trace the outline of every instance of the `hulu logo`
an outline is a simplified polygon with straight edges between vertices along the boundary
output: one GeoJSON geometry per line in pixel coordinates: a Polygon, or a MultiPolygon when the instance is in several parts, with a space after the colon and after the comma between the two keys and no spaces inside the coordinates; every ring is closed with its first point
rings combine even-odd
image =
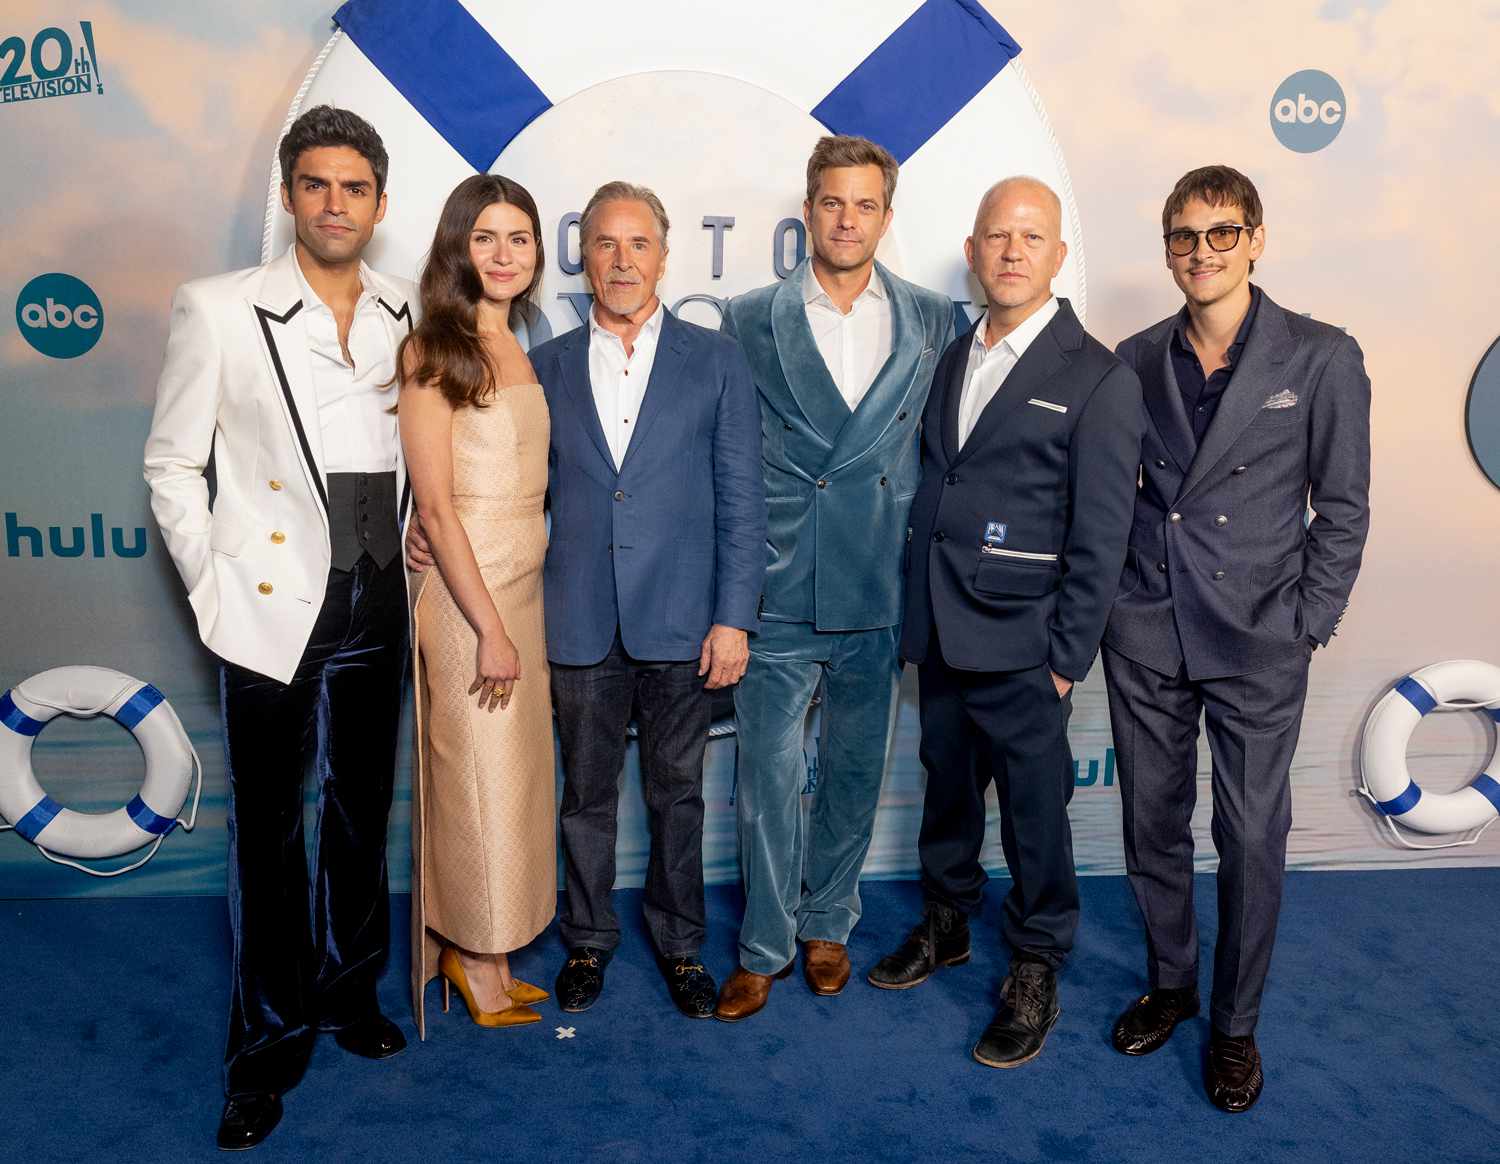
{"type": "Polygon", "coordinates": [[[1102,778],[1101,782],[1101,765],[1098,759],[1088,759],[1086,770],[1082,768],[1079,760],[1073,760],[1074,783],[1076,787],[1090,787],[1094,786],[1109,787],[1115,784],[1115,748],[1107,747],[1104,755],[1102,778]]]}
{"type": "Polygon", "coordinates": [[[41,558],[49,555],[62,558],[94,557],[105,558],[112,552],[115,557],[138,558],[146,554],[148,546],[146,530],[140,526],[130,530],[131,544],[126,544],[127,529],[117,526],[108,527],[107,535],[102,513],[90,513],[88,530],[81,526],[64,527],[55,525],[47,526],[45,538],[40,528],[20,523],[15,512],[5,512],[5,545],[7,556],[41,558]]]}

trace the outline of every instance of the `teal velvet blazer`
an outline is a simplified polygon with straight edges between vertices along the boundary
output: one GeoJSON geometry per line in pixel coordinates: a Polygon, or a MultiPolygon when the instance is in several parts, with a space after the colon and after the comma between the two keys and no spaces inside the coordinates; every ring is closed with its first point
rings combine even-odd
{"type": "Polygon", "coordinates": [[[763,619],[812,623],[819,631],[854,631],[895,626],[901,621],[904,584],[902,572],[911,502],[919,479],[918,429],[937,361],[954,334],[954,308],[949,298],[902,280],[877,263],[877,271],[888,289],[893,321],[892,354],[853,413],[848,408],[823,361],[806,318],[802,293],[807,259],[782,282],[731,299],[724,313],[723,330],[737,337],[749,359],[761,407],[763,460],[768,509],[767,568],[762,605],[763,619]]]}

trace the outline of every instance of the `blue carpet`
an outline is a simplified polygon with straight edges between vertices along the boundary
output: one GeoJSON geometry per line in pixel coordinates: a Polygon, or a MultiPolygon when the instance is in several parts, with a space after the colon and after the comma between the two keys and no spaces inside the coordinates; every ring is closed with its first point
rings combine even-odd
{"type": "MultiPolygon", "coordinates": [[[[1107,1045],[1112,1017],[1141,988],[1142,944],[1127,886],[1122,878],[1084,878],[1082,940],[1062,982],[1062,1016],[1041,1057],[1017,1071],[990,1071],[968,1059],[1004,970],[995,927],[1005,882],[992,883],[985,916],[975,923],[975,960],[908,992],[875,991],[861,973],[904,934],[920,906],[913,883],[867,883],[865,920],[852,942],[857,976],[840,998],[816,998],[797,976],[777,984],[766,1012],[738,1025],[686,1020],[672,1010],[637,921],[609,971],[604,998],[590,1013],[570,1017],[545,1003],[543,1024],[508,1032],[475,1029],[459,1008],[444,1016],[436,984],[429,991],[429,1041],[416,1045],[405,997],[405,898],[395,899],[397,947],[382,987],[384,1004],[414,1041],[406,1055],[379,1065],[352,1058],[325,1037],[259,1160],[552,1160],[583,1157],[608,1161],[945,1160],[972,1154],[997,1161],[1494,1161],[1500,1158],[1500,1024],[1494,1005],[1500,869],[1291,874],[1259,1041],[1268,1066],[1265,1097],[1249,1115],[1228,1117],[1209,1106],[1199,1084],[1205,1022],[1187,1024],[1159,1054],[1126,1060],[1107,1045]]],[[[228,938],[221,898],[0,902],[0,1145],[7,1160],[214,1159],[228,938]]],[[[738,892],[711,889],[709,965],[721,981],[733,967],[738,892]]],[[[515,958],[521,976],[550,988],[562,952],[551,934],[515,958]]],[[[622,918],[638,918],[638,891],[619,892],[622,918]]],[[[1199,879],[1205,923],[1211,921],[1212,881],[1199,879]]]]}

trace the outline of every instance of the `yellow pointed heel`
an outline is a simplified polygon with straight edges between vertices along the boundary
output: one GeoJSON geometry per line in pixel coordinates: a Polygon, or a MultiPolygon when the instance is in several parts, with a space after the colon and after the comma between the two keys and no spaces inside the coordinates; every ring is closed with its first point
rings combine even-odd
{"type": "Polygon", "coordinates": [[[507,992],[512,1001],[518,1005],[529,1006],[548,1001],[551,997],[548,992],[536,986],[523,981],[517,978],[513,980],[513,985],[507,992]]]}
{"type": "Polygon", "coordinates": [[[473,1022],[484,1028],[500,1028],[534,1024],[541,1020],[541,1015],[527,1006],[516,1004],[499,1011],[485,1011],[478,1005],[456,952],[449,946],[440,953],[438,967],[443,980],[443,1011],[448,1012],[451,1000],[450,985],[456,988],[463,999],[473,1022]]]}

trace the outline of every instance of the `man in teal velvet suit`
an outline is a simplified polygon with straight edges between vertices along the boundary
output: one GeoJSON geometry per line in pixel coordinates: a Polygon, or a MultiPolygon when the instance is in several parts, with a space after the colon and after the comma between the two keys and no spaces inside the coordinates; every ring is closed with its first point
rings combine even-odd
{"type": "Polygon", "coordinates": [[[737,297],[725,310],[724,329],[740,338],[755,377],[761,405],[764,471],[769,512],[768,562],[759,633],[751,638],[751,662],[735,694],[739,741],[738,835],[747,906],[739,943],[740,967],[724,986],[715,1015],[728,1022],[750,1017],[765,1005],[773,979],[789,973],[801,940],[807,981],[818,994],[839,994],[850,975],[846,941],[860,915],[858,880],[871,837],[900,673],[898,651],[908,514],[919,476],[917,430],[938,356],[953,336],[953,308],[948,298],[905,282],[875,261],[875,251],[890,222],[898,165],[887,151],[863,138],[823,137],[809,159],[804,217],[812,253],[784,282],[737,297]],[[805,717],[820,679],[823,683],[819,779],[808,829],[804,827],[800,795],[807,776],[802,746],[805,717]]]}

